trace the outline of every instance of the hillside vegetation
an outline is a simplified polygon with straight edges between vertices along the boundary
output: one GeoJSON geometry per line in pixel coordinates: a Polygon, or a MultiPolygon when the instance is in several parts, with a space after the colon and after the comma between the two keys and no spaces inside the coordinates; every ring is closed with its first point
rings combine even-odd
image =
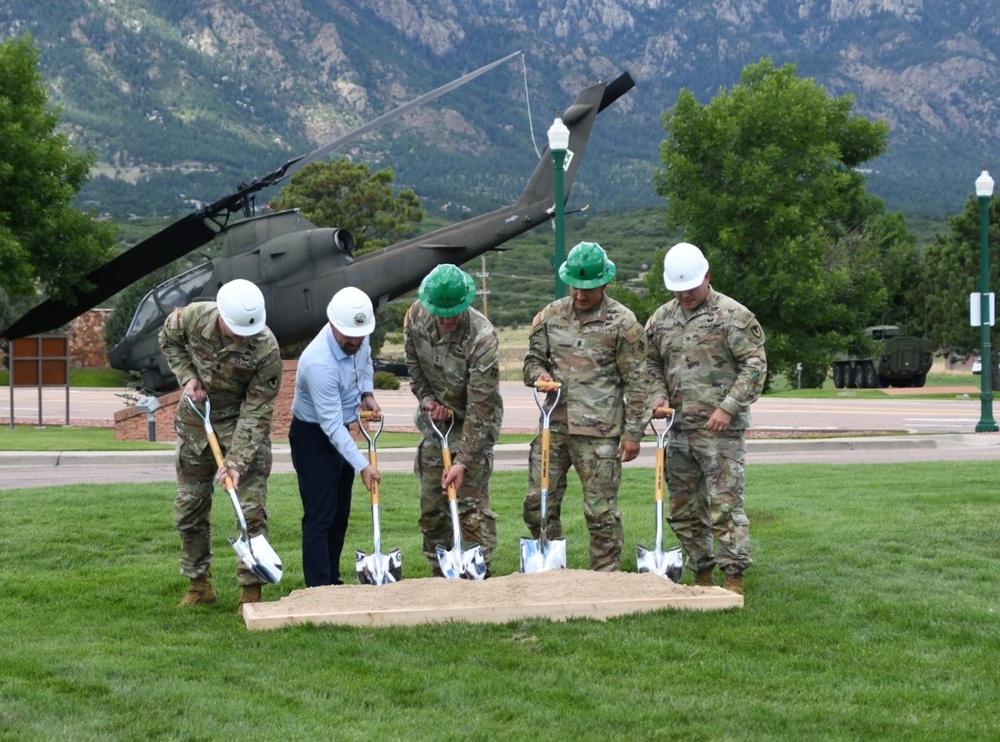
{"type": "Polygon", "coordinates": [[[868,169],[872,190],[894,210],[940,218],[959,209],[990,152],[1000,120],[1000,61],[994,51],[1000,19],[991,0],[945,3],[899,0],[766,3],[744,0],[730,2],[609,0],[553,6],[533,0],[431,0],[419,3],[303,2],[234,3],[229,0],[61,0],[57,3],[11,0],[0,5],[0,40],[30,32],[41,48],[42,72],[74,143],[97,151],[100,175],[85,191],[82,201],[116,216],[170,214],[223,197],[233,189],[447,81],[520,49],[525,55],[337,153],[374,167],[393,166],[400,186],[413,188],[433,212],[482,208],[517,194],[541,147],[553,113],[565,109],[582,86],[629,71],[638,86],[602,117],[580,175],[579,194],[599,209],[621,211],[656,204],[649,177],[657,162],[661,117],[687,88],[702,102],[738,82],[742,68],[767,56],[780,65],[791,62],[835,96],[854,95],[859,115],[886,120],[892,129],[889,151],[868,169]]]}

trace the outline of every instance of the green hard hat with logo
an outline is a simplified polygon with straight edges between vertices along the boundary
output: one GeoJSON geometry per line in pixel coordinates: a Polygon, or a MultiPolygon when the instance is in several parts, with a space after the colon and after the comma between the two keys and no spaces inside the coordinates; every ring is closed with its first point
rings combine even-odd
{"type": "Polygon", "coordinates": [[[560,278],[566,285],[581,289],[589,289],[602,286],[610,282],[616,276],[616,265],[608,259],[604,250],[599,244],[591,242],[581,242],[571,250],[566,260],[560,267],[558,272],[560,278]]]}
{"type": "Polygon", "coordinates": [[[470,275],[452,264],[443,264],[434,268],[422,281],[419,288],[419,299],[426,309],[435,317],[450,318],[462,313],[471,306],[476,294],[475,282],[470,275]]]}

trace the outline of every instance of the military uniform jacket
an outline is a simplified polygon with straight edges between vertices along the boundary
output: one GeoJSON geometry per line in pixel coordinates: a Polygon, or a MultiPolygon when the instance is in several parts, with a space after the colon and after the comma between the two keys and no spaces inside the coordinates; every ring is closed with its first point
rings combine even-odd
{"type": "Polygon", "coordinates": [[[705,302],[689,315],[675,299],[661,306],[651,317],[647,325],[648,352],[647,366],[651,379],[653,399],[659,396],[666,398],[678,417],[674,425],[680,429],[702,428],[717,407],[733,416],[731,429],[747,429],[750,421],[749,407],[759,396],[763,388],[767,369],[764,347],[765,338],[761,326],[751,311],[736,301],[710,288],[705,302]]]}
{"type": "Polygon", "coordinates": [[[411,305],[404,322],[405,353],[412,391],[420,402],[414,421],[425,436],[437,440],[422,411],[424,403],[435,401],[451,409],[458,420],[463,422],[462,438],[456,450],[455,462],[467,467],[491,452],[499,436],[503,415],[503,405],[499,390],[499,347],[495,329],[485,316],[473,308],[468,308],[454,332],[443,336],[434,317],[418,300],[411,305]]]}
{"type": "MultiPolygon", "coordinates": [[[[159,345],[181,388],[192,378],[199,379],[211,402],[211,421],[229,464],[243,475],[260,445],[270,445],[269,436],[274,403],[281,384],[282,368],[278,343],[268,328],[240,343],[233,342],[221,334],[218,327],[219,315],[215,302],[197,302],[173,311],[167,318],[159,335],[159,345]]],[[[178,437],[195,449],[203,452],[208,445],[202,422],[186,404],[178,404],[175,421],[178,437]]]]}
{"type": "Polygon", "coordinates": [[[560,402],[552,414],[551,421],[565,423],[570,434],[598,437],[621,437],[631,441],[641,441],[646,422],[648,394],[644,376],[645,335],[631,310],[606,295],[600,304],[587,314],[578,318],[570,296],[551,303],[535,316],[529,336],[529,347],[524,360],[523,375],[525,385],[533,386],[538,375],[545,371],[561,384],[560,402]]]}

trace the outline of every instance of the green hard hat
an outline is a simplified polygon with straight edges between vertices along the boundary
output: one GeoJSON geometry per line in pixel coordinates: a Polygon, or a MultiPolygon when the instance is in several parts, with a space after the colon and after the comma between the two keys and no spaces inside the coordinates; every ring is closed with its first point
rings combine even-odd
{"type": "Polygon", "coordinates": [[[566,260],[560,267],[558,272],[560,278],[566,285],[581,289],[590,289],[605,285],[611,281],[616,274],[616,265],[608,259],[604,250],[599,244],[591,242],[581,242],[571,250],[566,260]]]}
{"type": "Polygon", "coordinates": [[[470,275],[452,264],[443,264],[434,268],[422,281],[419,288],[419,300],[432,315],[442,318],[453,317],[465,311],[472,303],[476,294],[475,282],[470,275]]]}

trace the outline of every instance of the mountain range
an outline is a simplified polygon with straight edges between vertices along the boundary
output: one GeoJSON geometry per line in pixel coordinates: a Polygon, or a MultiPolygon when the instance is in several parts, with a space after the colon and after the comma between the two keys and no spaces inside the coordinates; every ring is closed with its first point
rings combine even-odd
{"type": "Polygon", "coordinates": [[[500,205],[518,194],[544,145],[547,126],[584,85],[629,71],[637,87],[600,117],[569,204],[619,212],[661,203],[651,184],[663,135],[661,119],[685,87],[705,104],[721,89],[736,85],[743,67],[764,57],[796,66],[800,77],[813,78],[833,96],[854,95],[857,115],[887,120],[891,128],[889,152],[870,164],[869,189],[896,211],[939,218],[960,211],[983,167],[1000,171],[996,145],[1000,124],[1000,62],[994,52],[1000,36],[1000,17],[992,0],[966,0],[938,3],[919,0],[564,0],[165,0],[8,0],[0,6],[0,41],[29,32],[40,49],[40,69],[65,130],[77,146],[94,150],[100,163],[80,200],[112,215],[175,215],[230,193],[238,182],[252,180],[429,90],[518,49],[523,55],[333,154],[392,169],[398,186],[413,188],[430,212],[455,215],[500,205]]]}

